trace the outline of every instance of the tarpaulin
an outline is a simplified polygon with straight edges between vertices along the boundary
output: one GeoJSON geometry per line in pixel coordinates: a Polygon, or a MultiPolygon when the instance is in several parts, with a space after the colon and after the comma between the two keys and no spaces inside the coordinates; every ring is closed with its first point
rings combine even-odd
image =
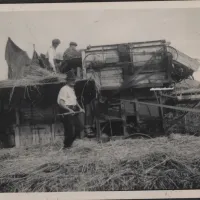
{"type": "Polygon", "coordinates": [[[7,45],[6,43],[5,58],[6,62],[7,60],[8,68],[8,79],[18,79],[22,77],[23,75],[23,69],[31,63],[31,60],[26,52],[19,48],[11,39],[12,38],[8,38],[7,45]]]}

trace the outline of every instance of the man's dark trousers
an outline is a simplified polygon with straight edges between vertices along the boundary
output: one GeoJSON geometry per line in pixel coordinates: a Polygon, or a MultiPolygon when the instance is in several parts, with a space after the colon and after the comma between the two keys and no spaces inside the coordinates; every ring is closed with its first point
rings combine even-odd
{"type": "MultiPolygon", "coordinates": [[[[81,121],[79,112],[73,115],[71,114],[67,115],[63,115],[62,117],[62,121],[64,128],[64,148],[66,148],[71,147],[74,141],[77,137],[80,137],[80,134],[84,127],[84,126],[81,121]]],[[[75,112],[79,110],[75,107],[76,108],[72,108],[75,112]]],[[[61,112],[64,113],[64,111],[61,112]]]]}

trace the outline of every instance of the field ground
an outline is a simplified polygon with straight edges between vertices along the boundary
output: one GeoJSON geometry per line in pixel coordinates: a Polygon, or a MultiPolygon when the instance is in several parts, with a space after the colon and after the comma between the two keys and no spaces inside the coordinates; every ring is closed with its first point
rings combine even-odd
{"type": "Polygon", "coordinates": [[[150,139],[131,139],[111,141],[103,144],[99,144],[95,141],[83,140],[76,140],[72,148],[64,151],[60,150],[62,146],[61,141],[49,146],[38,147],[23,149],[4,149],[0,150],[0,192],[36,192],[89,191],[143,190],[160,189],[200,189],[200,137],[175,134],[171,138],[161,137],[150,139]]]}

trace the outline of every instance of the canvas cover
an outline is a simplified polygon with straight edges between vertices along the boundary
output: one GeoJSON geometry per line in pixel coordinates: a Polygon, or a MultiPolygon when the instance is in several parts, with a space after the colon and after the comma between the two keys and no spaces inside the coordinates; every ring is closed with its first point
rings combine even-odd
{"type": "Polygon", "coordinates": [[[5,55],[5,59],[8,65],[8,79],[17,79],[22,78],[23,74],[23,69],[31,63],[31,60],[26,52],[19,48],[11,39],[12,38],[8,38],[8,40],[6,46],[5,55]]]}

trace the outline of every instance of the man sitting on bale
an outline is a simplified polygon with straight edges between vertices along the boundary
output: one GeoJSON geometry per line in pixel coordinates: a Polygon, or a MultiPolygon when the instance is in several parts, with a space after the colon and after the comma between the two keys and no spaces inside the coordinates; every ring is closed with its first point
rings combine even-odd
{"type": "Polygon", "coordinates": [[[55,72],[57,72],[55,63],[56,55],[56,50],[57,48],[60,44],[61,43],[59,39],[54,39],[53,41],[52,39],[52,44],[48,51],[46,55],[47,60],[48,59],[51,69],[52,70],[55,72]]]}
{"type": "Polygon", "coordinates": [[[80,115],[78,115],[82,112],[85,112],[81,107],[77,101],[77,98],[73,88],[74,84],[74,80],[71,79],[71,80],[67,78],[67,84],[61,88],[58,96],[57,103],[59,104],[61,113],[62,122],[64,126],[64,148],[68,148],[71,147],[76,137],[80,137],[81,131],[83,130],[84,126],[81,121],[80,115]]]}

